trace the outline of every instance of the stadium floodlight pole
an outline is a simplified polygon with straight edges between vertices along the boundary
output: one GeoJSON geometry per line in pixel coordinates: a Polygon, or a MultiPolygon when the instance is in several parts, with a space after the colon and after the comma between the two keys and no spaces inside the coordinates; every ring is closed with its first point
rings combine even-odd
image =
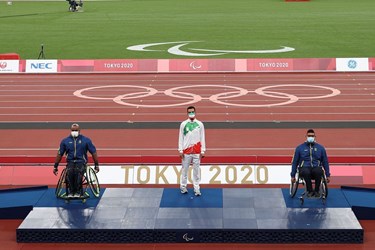
{"type": "Polygon", "coordinates": [[[39,54],[38,59],[45,59],[44,48],[44,44],[41,44],[41,49],[39,54]]]}

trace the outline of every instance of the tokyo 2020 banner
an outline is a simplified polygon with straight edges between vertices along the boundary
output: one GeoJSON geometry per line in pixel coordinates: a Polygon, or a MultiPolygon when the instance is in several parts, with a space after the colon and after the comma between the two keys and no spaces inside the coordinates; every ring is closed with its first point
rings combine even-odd
{"type": "MultiPolygon", "coordinates": [[[[290,177],[291,165],[276,165],[262,164],[258,165],[250,164],[215,164],[211,165],[201,165],[201,184],[223,185],[232,184],[238,185],[259,184],[290,184],[290,177]]],[[[143,165],[137,164],[125,164],[123,165],[106,165],[101,167],[98,177],[101,184],[116,184],[123,185],[134,184],[149,185],[147,184],[177,185],[180,181],[181,169],[181,165],[158,164],[154,165],[148,164],[143,165]]],[[[58,178],[52,172],[53,166],[38,166],[34,165],[24,166],[10,166],[4,165],[0,167],[0,185],[56,185],[58,178]]],[[[331,184],[338,185],[352,185],[375,184],[375,169],[373,164],[369,165],[332,165],[330,169],[331,175],[331,184]]],[[[190,167],[188,176],[189,182],[192,182],[192,170],[190,167]]],[[[60,173],[63,167],[64,166],[60,166],[60,173]]]]}

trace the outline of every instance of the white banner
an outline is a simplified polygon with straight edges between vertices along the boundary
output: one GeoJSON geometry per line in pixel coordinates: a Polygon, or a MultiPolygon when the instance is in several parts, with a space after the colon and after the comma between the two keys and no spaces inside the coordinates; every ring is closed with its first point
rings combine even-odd
{"type": "Polygon", "coordinates": [[[28,73],[57,73],[57,60],[26,60],[26,67],[25,71],[28,73]]]}
{"type": "Polygon", "coordinates": [[[0,60],[0,73],[19,73],[19,60],[0,60]]]}
{"type": "Polygon", "coordinates": [[[369,71],[369,62],[368,58],[336,58],[336,70],[339,71],[369,71]]]}
{"type": "MultiPolygon", "coordinates": [[[[202,184],[268,184],[290,184],[290,177],[291,165],[258,165],[244,164],[240,165],[228,164],[221,164],[219,165],[202,165],[201,170],[202,184]]],[[[181,165],[138,165],[102,165],[101,170],[98,174],[99,184],[148,184],[175,185],[180,183],[181,165]]],[[[34,165],[22,166],[6,166],[2,165],[0,168],[0,185],[56,185],[59,177],[52,173],[53,165],[45,166],[38,166],[34,165]]],[[[330,168],[333,183],[343,185],[352,185],[375,184],[375,178],[371,174],[375,166],[374,164],[366,164],[364,165],[331,165],[330,168]]],[[[189,170],[189,183],[192,183],[192,167],[189,170]]],[[[59,172],[61,173],[64,166],[60,165],[59,172]]]]}
{"type": "MultiPolygon", "coordinates": [[[[263,165],[205,165],[201,167],[201,184],[290,184],[290,166],[282,165],[273,165],[269,166],[263,165]]],[[[105,169],[105,171],[101,171],[97,174],[101,184],[179,184],[180,180],[181,169],[181,165],[124,165],[122,166],[112,166],[105,169]]],[[[192,184],[192,168],[189,167],[188,182],[192,184]]]]}

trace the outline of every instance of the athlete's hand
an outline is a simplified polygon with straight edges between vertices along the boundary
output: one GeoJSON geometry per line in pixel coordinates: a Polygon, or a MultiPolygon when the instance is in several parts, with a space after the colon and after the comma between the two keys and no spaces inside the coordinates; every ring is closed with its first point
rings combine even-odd
{"type": "Polygon", "coordinates": [[[53,172],[56,177],[58,173],[58,167],[59,163],[57,161],[56,163],[55,161],[54,166],[53,172]]]}
{"type": "Polygon", "coordinates": [[[99,164],[95,164],[95,165],[94,169],[97,174],[100,170],[99,165],[99,164]]]}
{"type": "Polygon", "coordinates": [[[292,177],[291,180],[292,183],[295,183],[296,182],[296,178],[294,177],[292,177]]]}
{"type": "Polygon", "coordinates": [[[184,155],[185,154],[181,153],[179,155],[182,160],[184,159],[184,155]]]}

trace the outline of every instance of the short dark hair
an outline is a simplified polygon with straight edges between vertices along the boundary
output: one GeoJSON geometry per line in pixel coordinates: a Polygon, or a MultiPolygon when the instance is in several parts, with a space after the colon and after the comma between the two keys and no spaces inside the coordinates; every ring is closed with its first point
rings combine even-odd
{"type": "Polygon", "coordinates": [[[70,129],[74,128],[78,128],[78,131],[80,131],[80,127],[78,123],[73,123],[70,128],[70,129]]]}
{"type": "Polygon", "coordinates": [[[187,108],[187,112],[189,109],[194,109],[195,112],[195,107],[194,106],[190,106],[187,108]]]}
{"type": "Polygon", "coordinates": [[[312,129],[308,129],[307,131],[307,135],[309,133],[314,133],[315,135],[315,131],[312,129]]]}

